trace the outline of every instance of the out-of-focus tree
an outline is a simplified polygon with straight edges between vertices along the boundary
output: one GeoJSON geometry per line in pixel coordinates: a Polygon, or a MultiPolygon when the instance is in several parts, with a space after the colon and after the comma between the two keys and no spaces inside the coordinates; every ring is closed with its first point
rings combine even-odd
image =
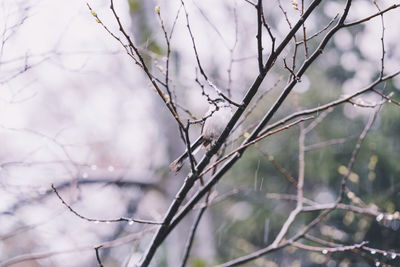
{"type": "Polygon", "coordinates": [[[278,1],[246,0],[224,1],[177,1],[105,0],[85,4],[78,1],[67,4],[44,1],[39,5],[22,1],[3,6],[4,22],[0,59],[2,96],[5,107],[0,120],[3,149],[0,155],[1,199],[1,266],[65,266],[65,260],[74,266],[238,266],[330,266],[397,265],[400,257],[398,231],[400,227],[399,174],[400,145],[398,141],[400,104],[396,93],[400,85],[400,46],[397,35],[400,5],[394,1],[278,1]],[[42,26],[54,22],[56,30],[48,32],[42,26]],[[187,162],[173,161],[182,151],[187,162]],[[208,126],[216,133],[210,138],[207,134],[208,126]],[[201,142],[210,143],[206,146],[194,147],[201,142]],[[226,110],[231,110],[230,116],[222,116],[226,110]]]}

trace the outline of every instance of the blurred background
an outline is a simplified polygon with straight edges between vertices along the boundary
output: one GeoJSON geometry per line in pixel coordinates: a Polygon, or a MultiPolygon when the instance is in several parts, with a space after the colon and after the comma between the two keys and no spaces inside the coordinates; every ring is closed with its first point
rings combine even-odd
{"type": "MultiPolygon", "coordinates": [[[[160,221],[189,170],[186,166],[179,174],[170,172],[168,166],[185,148],[176,123],[142,71],[126,53],[123,47],[97,22],[84,1],[38,0],[0,0],[0,144],[0,262],[4,263],[21,255],[42,255],[36,259],[16,263],[11,266],[98,266],[94,247],[103,245],[100,254],[104,266],[131,266],[141,255],[152,237],[154,226],[126,222],[109,223],[96,221],[128,217],[160,221]],[[51,188],[53,183],[60,195],[76,212],[94,221],[80,218],[67,209],[51,188]]],[[[250,253],[271,243],[296,202],[282,199],[283,194],[296,194],[296,188],[288,177],[298,178],[298,125],[273,136],[248,149],[242,158],[214,189],[215,202],[206,212],[199,226],[188,266],[210,266],[250,253]]],[[[393,101],[382,106],[357,158],[348,183],[355,196],[346,198],[346,203],[363,204],[366,209],[395,215],[392,221],[338,209],[311,232],[334,243],[352,244],[367,240],[370,246],[388,251],[400,251],[398,210],[400,206],[400,108],[393,101]]],[[[187,0],[185,3],[202,66],[211,80],[235,101],[239,102],[258,74],[256,9],[246,1],[187,0]]],[[[180,115],[185,119],[200,118],[209,107],[195,78],[200,76],[181,1],[115,0],[115,10],[155,75],[164,80],[167,47],[155,7],[159,5],[160,14],[168,34],[173,28],[169,66],[170,83],[180,115]]],[[[316,107],[362,89],[379,76],[382,53],[381,40],[382,28],[379,16],[360,25],[340,30],[329,43],[323,54],[305,74],[274,119],[279,119],[300,109],[316,107]]],[[[318,126],[306,136],[305,179],[305,197],[318,203],[331,203],[337,198],[341,180],[358,138],[373,110],[370,106],[382,100],[380,96],[370,93],[355,99],[359,105],[348,103],[335,107],[318,126]]],[[[245,266],[366,266],[375,262],[396,266],[400,260],[379,254],[364,256],[348,252],[325,254],[289,247],[252,262],[245,266]]],[[[262,83],[256,105],[228,144],[227,151],[232,150],[262,117],[285,86],[289,76],[282,59],[292,60],[293,46],[289,46],[262,83]]],[[[152,262],[153,266],[179,266],[187,237],[196,212],[192,212],[167,239],[152,262]]],[[[399,10],[395,9],[385,14],[385,75],[400,70],[400,43],[398,38],[399,10]]],[[[305,24],[309,36],[323,29],[344,8],[344,1],[323,1],[305,24]]],[[[279,43],[291,29],[277,1],[264,1],[265,17],[279,43]]],[[[87,1],[109,31],[122,38],[108,1],[87,1]]],[[[354,0],[347,22],[363,18],[379,11],[372,1],[354,0]]],[[[376,87],[399,101],[400,78],[396,77],[376,87]]],[[[293,26],[299,17],[292,0],[280,2],[293,26]]],[[[289,232],[290,236],[319,213],[310,212],[301,214],[289,232]]],[[[265,58],[270,52],[271,42],[266,31],[263,36],[265,58]]],[[[313,52],[326,31],[308,42],[308,48],[313,52]]],[[[385,0],[376,2],[382,10],[397,1],[385,0]]],[[[192,127],[191,140],[199,136],[201,125],[192,127]]],[[[299,47],[297,68],[304,57],[304,48],[299,47]]],[[[205,88],[212,95],[213,89],[205,88]]]]}

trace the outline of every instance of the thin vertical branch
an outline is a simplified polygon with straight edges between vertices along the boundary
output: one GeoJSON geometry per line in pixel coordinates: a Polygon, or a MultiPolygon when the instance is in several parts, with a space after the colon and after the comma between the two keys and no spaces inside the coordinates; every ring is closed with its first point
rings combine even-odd
{"type": "MultiPolygon", "coordinates": [[[[223,98],[231,104],[237,107],[241,107],[239,106],[241,105],[233,101],[228,97],[224,94],[223,94],[221,90],[214,85],[208,77],[203,68],[201,64],[200,59],[195,40],[193,33],[190,26],[189,15],[186,8],[184,1],[185,0],[181,0],[181,3],[185,13],[186,21],[186,26],[188,30],[192,43],[192,45],[196,60],[200,73],[211,88],[213,88],[217,94],[223,98]]],[[[196,80],[199,82],[197,78],[196,80]]]]}
{"type": "MultiPolygon", "coordinates": [[[[384,74],[384,69],[385,51],[384,37],[385,35],[385,26],[383,13],[380,14],[381,21],[381,25],[382,29],[380,41],[381,41],[381,51],[382,54],[381,59],[381,63],[380,78],[382,78],[384,74]]],[[[373,2],[376,7],[377,8],[379,12],[383,12],[382,11],[377,2],[374,0],[373,2]]]]}
{"type": "MultiPolygon", "coordinates": [[[[304,45],[305,53],[305,57],[307,60],[309,56],[309,52],[307,42],[307,40],[306,27],[304,22],[302,26],[303,30],[303,35],[304,45]]],[[[303,15],[304,11],[304,0],[302,0],[301,3],[301,15],[303,15]]],[[[296,41],[296,45],[297,47],[297,43],[296,41]]]]}
{"type": "Polygon", "coordinates": [[[373,113],[372,112],[367,123],[357,142],[355,149],[353,150],[351,158],[347,166],[347,171],[345,175],[343,176],[341,184],[341,188],[339,196],[337,200],[337,204],[339,204],[343,199],[345,194],[347,181],[351,173],[356,159],[362,144],[364,140],[371,128],[373,124],[380,109],[380,107],[377,107],[373,113]]]}
{"type": "Polygon", "coordinates": [[[263,11],[262,0],[258,0],[257,9],[257,36],[256,34],[257,43],[258,61],[259,71],[261,74],[264,70],[263,61],[263,53],[262,34],[262,17],[263,11]]]}
{"type": "Polygon", "coordinates": [[[299,154],[298,158],[299,164],[298,176],[297,189],[297,204],[296,208],[302,209],[303,207],[303,202],[304,192],[303,192],[305,173],[305,143],[306,133],[304,125],[304,121],[300,124],[299,145],[299,154]]]}
{"type": "Polygon", "coordinates": [[[191,148],[191,144],[189,136],[189,128],[190,126],[189,121],[183,131],[185,136],[186,144],[186,148],[188,157],[190,162],[191,170],[193,174],[197,175],[197,172],[195,166],[194,159],[191,148]]]}
{"type": "Polygon", "coordinates": [[[104,265],[103,265],[101,260],[99,251],[102,247],[103,246],[98,246],[93,249],[95,249],[96,257],[99,267],[104,267],[104,265]]]}
{"type": "Polygon", "coordinates": [[[304,191],[303,193],[304,180],[305,162],[304,158],[305,152],[305,140],[306,134],[303,123],[300,123],[299,146],[299,168],[298,172],[297,191],[297,202],[296,207],[289,215],[287,219],[283,225],[280,231],[271,245],[273,247],[277,247],[287,233],[290,227],[295,220],[298,214],[300,214],[303,208],[303,204],[304,200],[303,197],[304,191]]]}
{"type": "Polygon", "coordinates": [[[201,219],[204,213],[208,206],[206,205],[204,205],[200,210],[197,215],[193,224],[191,228],[189,237],[185,246],[183,259],[182,260],[181,267],[185,267],[188,260],[193,243],[195,235],[196,232],[201,219]]]}
{"type": "Polygon", "coordinates": [[[266,28],[271,40],[271,50],[270,54],[274,53],[275,47],[275,45],[276,39],[272,33],[272,31],[266,20],[264,13],[264,12],[261,13],[262,17],[262,22],[264,27],[266,28]]]}
{"type": "Polygon", "coordinates": [[[165,41],[167,46],[167,51],[165,67],[166,68],[165,73],[165,88],[168,94],[170,102],[175,112],[177,112],[175,102],[173,96],[169,87],[169,64],[170,60],[171,48],[170,42],[172,34],[172,30],[171,32],[171,36],[168,36],[164,23],[163,18],[162,20],[160,8],[158,5],[156,8],[156,12],[158,16],[160,22],[161,28],[164,34],[165,41]]]}
{"type": "Polygon", "coordinates": [[[235,1],[235,6],[233,10],[234,21],[235,29],[235,38],[233,46],[229,49],[230,55],[230,57],[229,66],[227,70],[228,76],[228,88],[227,86],[228,97],[231,98],[232,96],[232,92],[231,94],[232,88],[232,72],[234,57],[234,52],[237,46],[238,40],[238,25],[237,14],[236,3],[235,1]]]}

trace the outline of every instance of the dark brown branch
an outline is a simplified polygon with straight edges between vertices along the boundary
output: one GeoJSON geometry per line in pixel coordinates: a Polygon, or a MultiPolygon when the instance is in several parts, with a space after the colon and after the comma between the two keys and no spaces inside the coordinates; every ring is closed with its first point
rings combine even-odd
{"type": "Polygon", "coordinates": [[[143,220],[139,219],[127,218],[122,217],[117,219],[108,219],[110,220],[104,219],[97,219],[89,218],[80,214],[76,211],[68,204],[65,201],[61,196],[54,185],[52,184],[51,186],[54,192],[64,205],[74,214],[78,217],[82,219],[90,222],[99,223],[108,223],[123,222],[127,222],[130,224],[135,223],[146,224],[159,225],[163,223],[158,222],[143,220]]]}
{"type": "Polygon", "coordinates": [[[269,132],[259,137],[248,143],[244,144],[232,151],[228,154],[222,158],[215,162],[200,174],[199,177],[203,176],[205,174],[216,166],[236,153],[264,139],[269,136],[277,133],[287,129],[295,125],[304,121],[309,120],[314,118],[315,117],[312,116],[308,117],[302,118],[276,130],[269,132]]]}
{"type": "Polygon", "coordinates": [[[101,246],[97,246],[93,249],[95,249],[96,257],[97,261],[99,265],[99,267],[104,267],[104,265],[103,265],[101,260],[99,250],[103,247],[101,246]]]}
{"type": "Polygon", "coordinates": [[[257,36],[256,34],[257,43],[258,63],[259,71],[261,74],[264,70],[263,61],[263,53],[262,34],[262,17],[263,11],[262,0],[258,0],[258,3],[256,7],[257,11],[257,36]]]}
{"type": "Polygon", "coordinates": [[[250,106],[246,112],[242,117],[242,118],[236,125],[233,129],[232,132],[234,132],[238,129],[240,125],[242,125],[247,118],[251,115],[260,102],[264,97],[267,94],[274,89],[277,88],[279,83],[281,82],[282,78],[279,78],[274,84],[274,85],[267,89],[259,95],[252,105],[250,106]]]}
{"type": "Polygon", "coordinates": [[[92,14],[96,19],[97,22],[101,23],[101,24],[111,36],[120,42],[127,52],[135,62],[136,64],[140,66],[154,87],[157,93],[161,98],[165,105],[173,116],[176,121],[181,128],[185,128],[180,118],[175,109],[175,106],[170,102],[173,100],[166,96],[162,90],[159,87],[157,83],[157,79],[154,78],[146,64],[143,57],[138,48],[134,44],[131,38],[127,33],[124,28],[119,17],[116,12],[114,6],[114,0],[110,0],[110,8],[112,12],[114,17],[116,20],[119,27],[119,30],[123,35],[128,43],[127,45],[123,43],[121,39],[111,32],[101,21],[96,13],[91,8],[88,3],[87,4],[92,14]]]}
{"type": "Polygon", "coordinates": [[[181,267],[185,267],[190,254],[190,253],[193,243],[195,235],[196,232],[201,219],[204,213],[207,208],[207,204],[200,209],[200,210],[197,215],[190,231],[190,233],[189,237],[185,246],[183,259],[181,265],[181,267]]]}
{"type": "MultiPolygon", "coordinates": [[[[190,26],[189,17],[189,15],[187,11],[183,0],[181,0],[181,3],[183,7],[185,13],[186,19],[186,26],[188,30],[192,43],[192,45],[194,52],[198,68],[199,68],[200,73],[210,86],[215,90],[217,94],[223,98],[231,104],[237,107],[241,107],[239,106],[241,105],[233,101],[228,97],[224,94],[223,94],[221,90],[214,85],[210,80],[204,70],[201,64],[199,55],[198,53],[196,44],[194,36],[192,30],[190,26]]],[[[203,92],[204,94],[204,89],[203,92]]]]}
{"type": "MultiPolygon", "coordinates": [[[[305,23],[305,21],[302,26],[303,30],[303,40],[305,52],[305,59],[308,59],[309,55],[309,51],[307,43],[307,33],[305,23]]],[[[303,14],[304,10],[304,0],[302,0],[301,3],[301,14],[303,14]]]]}
{"type": "Polygon", "coordinates": [[[184,131],[186,143],[186,147],[187,155],[189,159],[190,164],[192,173],[196,175],[197,175],[195,167],[195,161],[192,153],[191,146],[191,142],[189,136],[189,129],[190,125],[188,121],[187,125],[183,131],[184,131]]]}
{"type": "MultiPolygon", "coordinates": [[[[380,15],[381,21],[381,25],[382,29],[380,41],[381,41],[381,54],[382,52],[381,59],[381,64],[380,77],[383,77],[384,73],[384,69],[385,51],[385,46],[384,42],[385,30],[384,17],[382,12],[380,15]]],[[[377,2],[375,1],[373,1],[374,6],[375,5],[379,12],[381,12],[381,10],[377,2]]]]}
{"type": "Polygon", "coordinates": [[[243,0],[248,3],[256,8],[257,8],[257,5],[249,0],[243,0]]]}
{"type": "MultiPolygon", "coordinates": [[[[337,18],[339,15],[338,13],[324,28],[310,36],[311,37],[307,37],[306,40],[307,41],[309,41],[318,36],[323,32],[327,30],[333,23],[337,18]]],[[[301,40],[296,43],[296,45],[301,45],[305,40],[301,40]]]]}
{"type": "Polygon", "coordinates": [[[399,7],[400,5],[400,4],[393,4],[393,5],[383,10],[365,18],[361,19],[357,21],[346,23],[342,26],[345,27],[349,27],[364,23],[364,22],[368,21],[373,18],[377,16],[379,16],[391,10],[399,7]]]}
{"type": "Polygon", "coordinates": [[[276,39],[272,33],[272,31],[266,20],[265,15],[264,17],[264,12],[262,12],[262,22],[264,27],[266,28],[271,40],[271,54],[274,53],[275,47],[275,45],[276,39]]]}

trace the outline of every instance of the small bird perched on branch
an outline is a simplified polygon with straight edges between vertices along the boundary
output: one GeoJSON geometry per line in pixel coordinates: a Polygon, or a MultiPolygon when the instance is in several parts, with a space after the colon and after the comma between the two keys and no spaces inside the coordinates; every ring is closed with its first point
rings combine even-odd
{"type": "MultiPolygon", "coordinates": [[[[214,143],[219,137],[225,128],[227,124],[231,118],[233,113],[232,106],[228,102],[221,98],[216,98],[212,103],[212,104],[207,112],[204,117],[205,121],[202,128],[201,135],[191,146],[192,154],[196,154],[200,150],[201,146],[208,150],[214,143]]],[[[182,168],[184,162],[188,157],[187,150],[184,153],[170,164],[170,170],[177,172],[182,168]]]]}

